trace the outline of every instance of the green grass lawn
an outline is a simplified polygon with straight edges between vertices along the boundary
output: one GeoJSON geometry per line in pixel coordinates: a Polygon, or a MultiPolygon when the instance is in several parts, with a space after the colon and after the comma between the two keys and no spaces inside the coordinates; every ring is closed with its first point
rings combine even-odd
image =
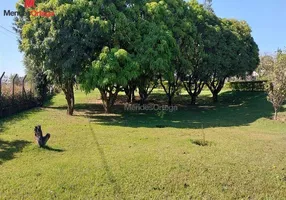
{"type": "MultiPolygon", "coordinates": [[[[116,105],[114,114],[106,115],[98,102],[99,96],[97,92],[87,95],[76,91],[77,110],[74,117],[67,116],[64,108],[65,100],[62,94],[57,95],[45,108],[28,111],[0,122],[0,199],[135,199],[286,199],[286,123],[269,120],[273,112],[263,93],[235,92],[226,91],[220,95],[221,103],[214,105],[210,103],[209,93],[205,92],[199,100],[200,104],[196,106],[183,106],[190,101],[186,95],[181,98],[176,97],[175,101],[179,106],[179,111],[171,113],[165,113],[164,117],[159,117],[157,112],[123,112],[122,105],[116,105]],[[51,133],[51,138],[46,149],[39,149],[34,142],[33,127],[38,124],[42,125],[43,131],[51,133]],[[200,140],[205,136],[210,145],[204,146],[197,145],[195,141],[200,140]],[[158,125],[166,128],[157,128],[158,125]]],[[[159,100],[163,98],[158,92],[150,97],[159,100]]],[[[280,115],[285,116],[285,106],[280,115]]]]}

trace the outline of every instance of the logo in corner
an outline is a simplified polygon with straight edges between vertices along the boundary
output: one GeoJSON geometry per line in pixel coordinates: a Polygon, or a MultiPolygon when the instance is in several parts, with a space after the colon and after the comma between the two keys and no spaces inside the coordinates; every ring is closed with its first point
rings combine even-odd
{"type": "Polygon", "coordinates": [[[25,8],[30,8],[35,7],[35,0],[25,0],[25,6],[24,4],[25,8]]]}
{"type": "MultiPolygon", "coordinates": [[[[55,14],[53,11],[48,11],[36,10],[32,9],[30,10],[29,11],[31,16],[38,17],[38,16],[42,17],[46,17],[48,18],[56,15],[55,14]]],[[[25,1],[24,5],[19,3],[19,5],[23,6],[26,8],[24,9],[34,8],[34,7],[36,8],[35,4],[35,0],[25,0],[25,1]]],[[[17,16],[20,14],[17,11],[5,10],[4,11],[4,16],[17,16]]]]}

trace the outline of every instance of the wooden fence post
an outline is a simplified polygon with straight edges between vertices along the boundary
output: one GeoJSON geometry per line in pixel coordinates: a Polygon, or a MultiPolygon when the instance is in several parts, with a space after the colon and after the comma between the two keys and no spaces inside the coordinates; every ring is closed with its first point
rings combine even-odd
{"type": "Polygon", "coordinates": [[[2,95],[2,78],[4,77],[5,73],[4,71],[2,75],[0,78],[0,99],[2,95]]]}
{"type": "Polygon", "coordinates": [[[25,80],[27,76],[26,74],[23,78],[22,83],[22,93],[23,97],[24,97],[26,93],[25,88],[25,80]]]}
{"type": "Polygon", "coordinates": [[[18,75],[16,74],[13,79],[13,81],[12,85],[13,83],[12,88],[12,98],[14,101],[14,96],[15,84],[15,80],[18,75]]]}

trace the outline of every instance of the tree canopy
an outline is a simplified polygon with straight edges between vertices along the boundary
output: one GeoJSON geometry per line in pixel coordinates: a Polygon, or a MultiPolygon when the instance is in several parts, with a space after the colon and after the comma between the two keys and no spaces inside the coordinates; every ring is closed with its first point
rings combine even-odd
{"type": "Polygon", "coordinates": [[[257,66],[259,62],[258,53],[258,48],[251,35],[251,29],[246,22],[232,19],[222,19],[216,16],[211,7],[211,1],[206,1],[204,5],[194,0],[187,2],[180,0],[120,0],[116,1],[100,0],[80,1],[64,0],[37,1],[36,10],[53,11],[56,15],[48,17],[33,16],[29,14],[30,9],[25,9],[19,4],[17,8],[20,15],[15,20],[16,30],[20,34],[19,49],[37,66],[41,66],[44,72],[52,79],[54,83],[61,87],[65,94],[68,106],[68,114],[73,114],[74,104],[74,86],[76,77],[85,91],[89,92],[96,88],[100,89],[105,110],[109,112],[116,99],[118,92],[124,90],[130,99],[136,88],[138,88],[142,104],[147,98],[159,81],[163,88],[170,104],[180,85],[184,86],[191,97],[192,104],[196,104],[196,98],[206,84],[213,94],[213,100],[217,102],[217,97],[222,88],[227,77],[244,75],[248,72],[252,72],[257,66]]]}

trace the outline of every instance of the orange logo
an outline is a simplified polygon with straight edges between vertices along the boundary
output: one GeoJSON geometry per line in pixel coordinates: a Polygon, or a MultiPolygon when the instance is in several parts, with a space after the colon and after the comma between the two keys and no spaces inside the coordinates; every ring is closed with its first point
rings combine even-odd
{"type": "Polygon", "coordinates": [[[35,0],[25,0],[25,8],[28,8],[35,7],[35,0]]]}

